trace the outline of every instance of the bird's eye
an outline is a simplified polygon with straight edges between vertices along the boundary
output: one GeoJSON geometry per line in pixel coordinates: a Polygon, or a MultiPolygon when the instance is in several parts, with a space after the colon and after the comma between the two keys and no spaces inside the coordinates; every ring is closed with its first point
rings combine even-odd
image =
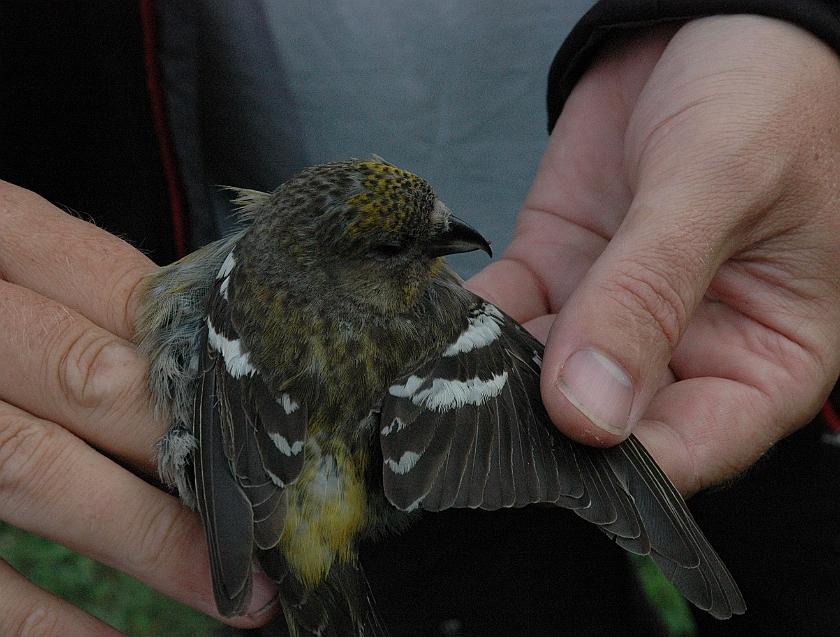
{"type": "Polygon", "coordinates": [[[384,243],[376,245],[373,249],[376,253],[387,258],[395,257],[403,251],[405,246],[400,243],[384,243]]]}

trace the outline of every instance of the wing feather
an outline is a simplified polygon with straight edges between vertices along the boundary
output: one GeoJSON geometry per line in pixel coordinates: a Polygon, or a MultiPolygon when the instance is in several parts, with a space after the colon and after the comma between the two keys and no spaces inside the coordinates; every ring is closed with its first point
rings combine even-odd
{"type": "Polygon", "coordinates": [[[251,595],[252,574],[251,563],[253,548],[252,511],[250,503],[231,473],[222,434],[221,414],[217,406],[216,381],[217,361],[204,347],[203,369],[196,401],[195,432],[198,442],[195,465],[196,491],[198,505],[204,524],[207,536],[214,592],[218,609],[224,616],[243,615],[247,610],[251,595]]]}
{"type": "Polygon", "coordinates": [[[199,386],[193,417],[198,448],[195,463],[196,493],[208,540],[214,592],[219,610],[225,617],[247,613],[252,588],[252,563],[256,549],[266,550],[276,546],[283,532],[288,504],[285,486],[295,481],[302,471],[308,412],[305,405],[296,399],[292,390],[275,395],[270,391],[258,370],[253,367],[248,349],[235,326],[228,301],[235,293],[236,258],[231,251],[210,291],[201,346],[201,363],[199,386]]]}
{"type": "Polygon", "coordinates": [[[547,501],[570,509],[596,525],[628,551],[650,555],[685,597],[718,618],[745,611],[743,599],[728,571],[697,526],[678,492],[635,437],[607,450],[590,447],[574,442],[556,430],[542,405],[539,380],[543,346],[494,306],[477,298],[464,333],[440,355],[394,383],[383,401],[381,411],[384,490],[389,501],[399,508],[436,511],[451,507],[494,509],[547,501]]]}

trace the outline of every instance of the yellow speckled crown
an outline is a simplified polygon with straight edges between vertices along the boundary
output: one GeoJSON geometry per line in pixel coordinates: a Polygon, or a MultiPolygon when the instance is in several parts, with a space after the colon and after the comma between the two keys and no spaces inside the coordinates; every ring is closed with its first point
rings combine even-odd
{"type": "Polygon", "coordinates": [[[244,207],[243,218],[253,223],[248,234],[255,236],[253,248],[259,252],[267,245],[307,267],[320,267],[325,262],[350,255],[355,257],[367,255],[374,248],[408,245],[430,233],[436,197],[432,187],[420,177],[375,158],[371,160],[354,159],[318,165],[302,170],[265,198],[246,191],[238,191],[244,207]],[[267,233],[271,237],[269,242],[263,237],[267,233]]]}
{"type": "Polygon", "coordinates": [[[415,214],[421,207],[434,205],[435,195],[428,183],[420,177],[391,165],[375,161],[354,160],[353,167],[358,173],[360,192],[348,198],[346,205],[354,214],[345,232],[348,238],[370,235],[375,232],[382,232],[398,235],[406,231],[413,221],[417,221],[415,214]]]}

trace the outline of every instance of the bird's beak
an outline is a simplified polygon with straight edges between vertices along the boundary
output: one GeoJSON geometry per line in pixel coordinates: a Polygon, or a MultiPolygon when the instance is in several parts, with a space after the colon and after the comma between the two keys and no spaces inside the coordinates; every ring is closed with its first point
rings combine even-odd
{"type": "Polygon", "coordinates": [[[450,215],[445,229],[429,238],[424,250],[429,256],[438,257],[453,254],[482,250],[492,257],[492,252],[488,241],[476,230],[455,216],[450,215]]]}

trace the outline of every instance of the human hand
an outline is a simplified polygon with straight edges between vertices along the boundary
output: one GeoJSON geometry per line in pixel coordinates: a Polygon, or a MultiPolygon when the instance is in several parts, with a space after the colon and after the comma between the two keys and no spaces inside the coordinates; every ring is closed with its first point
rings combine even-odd
{"type": "Polygon", "coordinates": [[[598,57],[571,94],[556,125],[517,224],[514,238],[502,257],[470,280],[467,286],[498,304],[546,342],[541,394],[552,419],[564,433],[587,444],[614,445],[634,430],[684,495],[733,476],[753,462],[775,442],[804,424],[817,412],[840,373],[840,78],[840,59],[820,41],[792,24],[754,16],[720,16],[633,32],[613,41],[598,57]]]}
{"type": "MultiPolygon", "coordinates": [[[[146,362],[131,343],[134,318],[139,309],[137,290],[144,275],[155,268],[154,264],[132,247],[104,231],[60,211],[32,193],[0,181],[0,429],[0,519],[50,539],[130,575],[169,596],[217,618],[204,532],[198,515],[182,506],[177,498],[158,489],[108,457],[115,458],[140,474],[155,475],[155,444],[167,425],[154,422],[145,380],[146,362]]],[[[41,634],[115,635],[120,633],[94,617],[37,587],[0,559],[0,635],[41,634]]],[[[263,574],[256,577],[252,609],[259,612],[274,596],[274,587],[263,574]]],[[[260,615],[229,620],[230,624],[248,628],[268,622],[277,608],[260,615]]]]}

